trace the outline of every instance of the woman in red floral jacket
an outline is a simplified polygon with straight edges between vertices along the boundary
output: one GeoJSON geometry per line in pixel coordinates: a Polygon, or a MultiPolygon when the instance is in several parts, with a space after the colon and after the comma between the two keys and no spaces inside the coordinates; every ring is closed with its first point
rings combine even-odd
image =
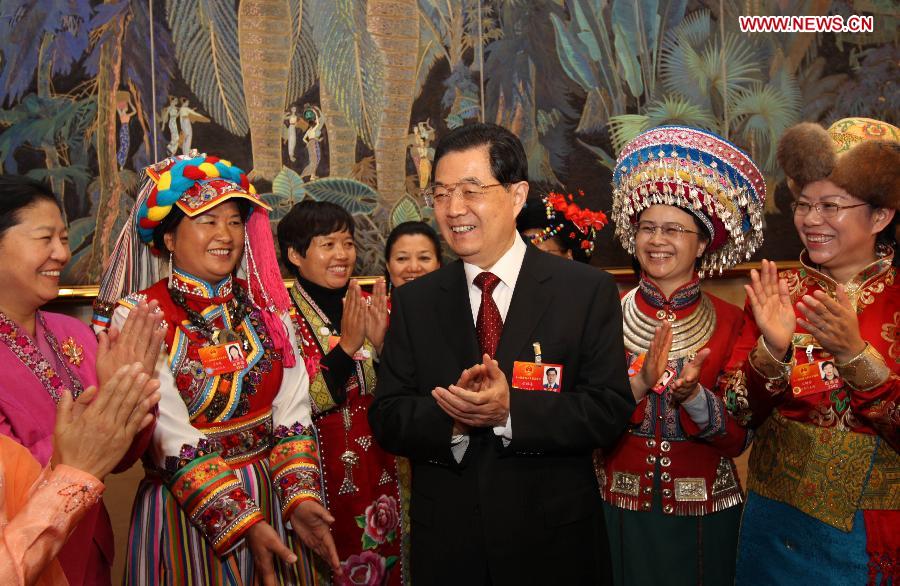
{"type": "Polygon", "coordinates": [[[900,467],[900,286],[897,277],[894,236],[900,207],[900,129],[872,119],[848,118],[836,122],[826,131],[816,124],[803,123],[786,131],[777,154],[795,198],[792,204],[794,224],[804,245],[800,268],[779,273],[774,263],[764,261],[761,272],[753,271],[746,309],[744,330],[733,355],[727,389],[729,407],[743,424],[757,431],[749,463],[748,496],[741,531],[737,578],[739,584],[780,583],[797,580],[820,584],[900,584],[900,495],[896,480],[900,467]],[[830,362],[839,376],[827,381],[830,362]]]}

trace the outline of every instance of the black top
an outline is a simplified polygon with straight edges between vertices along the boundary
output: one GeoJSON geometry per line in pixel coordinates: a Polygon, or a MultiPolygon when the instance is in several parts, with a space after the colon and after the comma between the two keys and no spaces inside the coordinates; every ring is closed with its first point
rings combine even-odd
{"type": "MultiPolygon", "coordinates": [[[[323,377],[335,403],[339,405],[346,400],[345,387],[347,381],[354,372],[355,367],[353,359],[344,351],[340,345],[336,345],[331,351],[327,351],[321,362],[321,370],[323,377]]],[[[348,290],[347,286],[337,289],[323,287],[297,274],[297,280],[299,284],[309,295],[331,324],[334,333],[340,336],[343,308],[343,300],[348,290]]]]}

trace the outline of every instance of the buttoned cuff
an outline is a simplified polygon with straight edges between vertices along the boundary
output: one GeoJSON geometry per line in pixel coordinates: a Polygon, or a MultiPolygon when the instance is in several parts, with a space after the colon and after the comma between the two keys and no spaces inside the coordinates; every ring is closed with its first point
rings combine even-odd
{"type": "Polygon", "coordinates": [[[504,426],[497,426],[493,427],[494,434],[502,438],[504,448],[507,447],[511,441],[512,437],[511,420],[511,414],[508,414],[506,422],[504,426]]]}

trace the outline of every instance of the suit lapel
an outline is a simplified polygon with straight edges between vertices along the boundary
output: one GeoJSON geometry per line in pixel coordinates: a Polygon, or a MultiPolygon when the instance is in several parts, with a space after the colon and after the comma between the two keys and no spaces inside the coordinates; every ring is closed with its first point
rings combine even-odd
{"type": "Polygon", "coordinates": [[[480,362],[479,349],[473,321],[466,280],[462,261],[456,261],[446,268],[439,286],[440,292],[437,309],[442,332],[434,332],[435,336],[443,335],[457,360],[461,370],[480,362]]]}
{"type": "Polygon", "coordinates": [[[551,282],[550,273],[544,269],[540,252],[532,246],[528,246],[513,294],[499,343],[496,357],[502,370],[510,377],[513,363],[524,347],[535,341],[531,336],[552,299],[551,282]]]}

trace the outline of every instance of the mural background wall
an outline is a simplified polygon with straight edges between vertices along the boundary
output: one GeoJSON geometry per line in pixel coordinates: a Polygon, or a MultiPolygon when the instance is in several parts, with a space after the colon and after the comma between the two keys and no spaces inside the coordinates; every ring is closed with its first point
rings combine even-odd
{"type": "MultiPolygon", "coordinates": [[[[296,202],[306,198],[337,202],[353,212],[358,223],[359,274],[380,274],[384,240],[391,227],[407,219],[433,220],[418,193],[429,177],[434,140],[449,129],[480,118],[514,130],[526,146],[534,191],[584,192],[584,205],[610,211],[610,179],[617,149],[642,130],[663,123],[689,124],[718,132],[749,151],[765,172],[770,188],[767,240],[757,258],[795,259],[800,247],[788,216],[788,197],[775,163],[774,147],[785,128],[800,120],[830,121],[854,114],[900,123],[898,4],[889,1],[757,0],[739,2],[615,0],[0,0],[0,165],[3,171],[47,180],[63,203],[74,256],[63,277],[66,284],[96,283],[137,190],[141,168],[160,157],[196,149],[226,158],[246,170],[274,209],[273,224],[296,202]],[[739,33],[738,14],[874,14],[876,31],[870,35],[739,33]]],[[[609,228],[601,233],[593,263],[604,266],[628,265],[609,228]]]]}

